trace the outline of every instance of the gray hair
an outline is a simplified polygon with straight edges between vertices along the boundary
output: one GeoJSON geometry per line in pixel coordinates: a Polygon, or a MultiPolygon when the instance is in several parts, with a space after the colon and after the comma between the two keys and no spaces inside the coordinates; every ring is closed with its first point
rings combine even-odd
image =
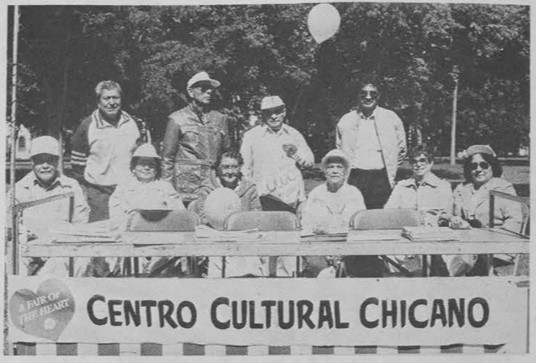
{"type": "Polygon", "coordinates": [[[122,89],[121,87],[117,82],[109,80],[105,80],[107,81],[103,81],[99,82],[95,88],[95,95],[97,100],[99,100],[104,90],[114,90],[114,89],[118,90],[120,95],[122,96],[122,89]]]}

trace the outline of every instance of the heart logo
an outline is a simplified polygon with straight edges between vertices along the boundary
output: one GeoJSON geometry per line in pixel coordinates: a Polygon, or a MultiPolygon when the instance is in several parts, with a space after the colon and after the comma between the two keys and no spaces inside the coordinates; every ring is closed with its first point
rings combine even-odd
{"type": "Polygon", "coordinates": [[[26,289],[17,290],[11,297],[9,303],[9,311],[12,322],[19,329],[25,333],[55,341],[57,341],[63,331],[74,315],[75,307],[75,302],[73,297],[66,285],[59,280],[54,279],[44,280],[35,293],[33,291],[26,289]]]}

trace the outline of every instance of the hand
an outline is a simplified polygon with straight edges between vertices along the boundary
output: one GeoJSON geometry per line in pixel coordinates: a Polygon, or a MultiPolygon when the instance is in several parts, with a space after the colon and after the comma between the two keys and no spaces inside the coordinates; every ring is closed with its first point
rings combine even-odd
{"type": "Polygon", "coordinates": [[[469,223],[458,216],[452,216],[450,219],[450,225],[452,228],[461,229],[468,228],[470,227],[469,223]]]}
{"type": "Polygon", "coordinates": [[[283,144],[282,147],[284,151],[288,157],[292,157],[297,151],[297,149],[296,145],[292,144],[283,144]]]}

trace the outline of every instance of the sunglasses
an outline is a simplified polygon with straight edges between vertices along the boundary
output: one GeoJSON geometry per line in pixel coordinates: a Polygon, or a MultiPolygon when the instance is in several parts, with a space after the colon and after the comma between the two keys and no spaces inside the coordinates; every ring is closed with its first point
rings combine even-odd
{"type": "Polygon", "coordinates": [[[379,92],[377,91],[360,91],[360,93],[359,94],[361,98],[366,98],[369,94],[372,99],[376,99],[379,95],[379,92]]]}
{"type": "Polygon", "coordinates": [[[484,161],[485,162],[473,162],[470,164],[470,168],[471,170],[475,170],[480,166],[481,169],[483,170],[487,170],[490,166],[490,164],[484,161]]]}
{"type": "Polygon", "coordinates": [[[283,106],[278,107],[269,109],[262,110],[262,114],[265,116],[279,115],[284,113],[285,111],[285,107],[283,106]]]}
{"type": "Polygon", "coordinates": [[[429,162],[428,159],[424,158],[420,158],[418,159],[412,159],[411,158],[410,163],[414,165],[418,163],[425,163],[427,164],[429,162]]]}
{"type": "Polygon", "coordinates": [[[59,158],[60,157],[56,156],[47,154],[37,154],[31,158],[34,164],[36,165],[40,165],[46,163],[50,165],[58,164],[59,158]]]}

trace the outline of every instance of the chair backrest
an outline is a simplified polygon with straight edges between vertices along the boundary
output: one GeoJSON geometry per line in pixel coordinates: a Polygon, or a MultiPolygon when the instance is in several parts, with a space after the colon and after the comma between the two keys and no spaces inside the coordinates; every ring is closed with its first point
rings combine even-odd
{"type": "Polygon", "coordinates": [[[291,231],[298,230],[300,226],[297,216],[290,212],[284,211],[247,211],[243,212],[237,212],[233,213],[227,217],[224,223],[224,230],[229,230],[236,231],[257,228],[262,231],[291,231]]]}
{"type": "Polygon", "coordinates": [[[129,231],[167,231],[165,232],[173,231],[182,232],[195,231],[195,227],[200,224],[200,218],[196,213],[185,210],[159,211],[146,211],[140,210],[133,213],[128,220],[127,229],[129,231]]]}
{"type": "Polygon", "coordinates": [[[404,227],[421,226],[421,221],[420,214],[417,210],[409,209],[375,209],[371,210],[365,210],[356,212],[350,221],[350,228],[354,230],[386,229],[395,229],[404,227]]]}

